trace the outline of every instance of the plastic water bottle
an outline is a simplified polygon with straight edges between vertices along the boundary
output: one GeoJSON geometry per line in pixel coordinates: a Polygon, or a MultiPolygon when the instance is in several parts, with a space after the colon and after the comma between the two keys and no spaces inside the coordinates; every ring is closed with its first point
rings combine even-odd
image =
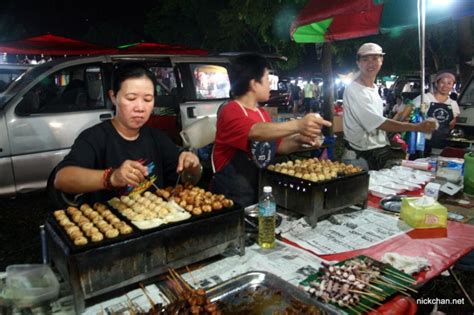
{"type": "Polygon", "coordinates": [[[258,243],[262,249],[267,249],[275,247],[275,223],[276,207],[275,200],[272,194],[272,186],[265,186],[263,189],[263,194],[260,198],[258,208],[259,208],[258,227],[258,243]]]}

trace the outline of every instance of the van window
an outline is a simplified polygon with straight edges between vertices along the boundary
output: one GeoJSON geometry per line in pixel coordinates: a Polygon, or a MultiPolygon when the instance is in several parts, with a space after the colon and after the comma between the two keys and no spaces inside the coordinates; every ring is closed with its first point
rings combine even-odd
{"type": "Polygon", "coordinates": [[[21,68],[15,69],[9,68],[3,69],[5,68],[0,68],[0,92],[2,92],[6,90],[6,89],[10,84],[12,82],[15,80],[27,70],[27,68],[21,68]]]}
{"type": "Polygon", "coordinates": [[[205,64],[191,64],[190,66],[193,77],[196,95],[197,100],[201,100],[229,98],[230,84],[228,73],[226,68],[222,66],[205,64]]]}
{"type": "Polygon", "coordinates": [[[102,74],[100,66],[88,65],[86,66],[77,66],[63,69],[44,78],[25,94],[23,99],[16,109],[16,113],[20,115],[24,115],[46,113],[55,113],[79,111],[104,108],[105,107],[102,74]]]}
{"type": "Polygon", "coordinates": [[[156,88],[156,95],[159,96],[167,95],[171,95],[175,92],[177,87],[176,78],[172,67],[160,66],[154,66],[149,68],[150,71],[154,73],[156,77],[158,82],[158,86],[156,88]]]}

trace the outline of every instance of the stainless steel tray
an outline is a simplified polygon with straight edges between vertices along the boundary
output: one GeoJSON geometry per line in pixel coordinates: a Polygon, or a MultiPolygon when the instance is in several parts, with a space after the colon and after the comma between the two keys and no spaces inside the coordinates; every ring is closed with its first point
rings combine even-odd
{"type": "MultiPolygon", "coordinates": [[[[241,275],[228,280],[208,290],[207,295],[213,302],[220,302],[220,308],[224,314],[235,315],[233,314],[260,315],[267,314],[271,315],[276,313],[285,314],[285,309],[290,306],[293,302],[298,301],[308,305],[315,306],[320,309],[320,313],[315,314],[345,314],[331,305],[325,304],[311,297],[305,292],[271,273],[257,271],[253,271],[241,275]]],[[[298,314],[306,314],[303,311],[298,314]]]]}

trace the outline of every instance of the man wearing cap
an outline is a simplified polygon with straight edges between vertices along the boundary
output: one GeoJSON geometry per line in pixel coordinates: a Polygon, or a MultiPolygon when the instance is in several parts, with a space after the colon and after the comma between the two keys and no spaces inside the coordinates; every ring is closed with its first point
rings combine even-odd
{"type": "MultiPolygon", "coordinates": [[[[447,146],[447,138],[451,129],[455,127],[457,118],[460,114],[460,110],[456,101],[449,97],[455,83],[455,76],[451,73],[446,71],[442,71],[436,75],[435,81],[434,92],[430,93],[424,94],[424,102],[427,106],[426,112],[426,116],[435,118],[439,124],[439,128],[435,131],[434,131],[430,140],[426,140],[425,151],[427,154],[431,153],[431,148],[442,149],[447,146]]],[[[415,106],[420,106],[421,96],[418,96],[414,101],[415,106]]]]}
{"type": "Polygon", "coordinates": [[[342,158],[344,162],[353,164],[366,169],[377,170],[383,168],[388,160],[392,159],[392,151],[390,147],[386,132],[392,132],[413,131],[431,133],[436,127],[435,122],[427,120],[417,124],[396,121],[383,116],[383,103],[375,83],[376,77],[382,66],[384,53],[381,47],[374,43],[364,43],[357,52],[357,63],[360,73],[356,79],[346,88],[343,96],[344,102],[343,127],[345,143],[346,148],[342,158]]]}

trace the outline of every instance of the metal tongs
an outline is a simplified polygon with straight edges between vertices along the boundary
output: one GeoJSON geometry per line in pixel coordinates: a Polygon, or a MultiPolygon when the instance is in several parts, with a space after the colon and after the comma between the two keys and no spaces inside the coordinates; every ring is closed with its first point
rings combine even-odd
{"type": "Polygon", "coordinates": [[[178,175],[177,180],[171,195],[170,198],[170,199],[174,199],[174,197],[177,193],[176,189],[179,184],[183,171],[179,172],[178,175]]]}

